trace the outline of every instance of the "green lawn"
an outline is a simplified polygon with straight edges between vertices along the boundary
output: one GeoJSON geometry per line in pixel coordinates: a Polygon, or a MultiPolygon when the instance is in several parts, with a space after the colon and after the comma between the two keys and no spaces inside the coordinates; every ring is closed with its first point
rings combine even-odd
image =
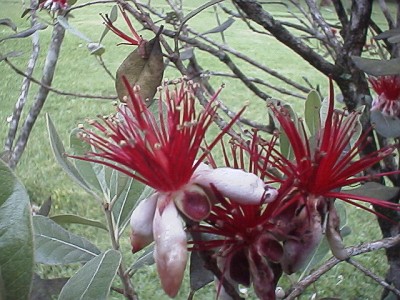
{"type": "MultiPolygon", "coordinates": [[[[113,101],[82,99],[50,93],[42,112],[34,128],[26,150],[16,171],[29,192],[33,204],[40,205],[50,196],[54,204],[52,213],[73,213],[103,221],[103,215],[99,204],[71,180],[56,163],[49,144],[45,121],[45,113],[50,114],[65,144],[67,144],[70,131],[87,118],[93,118],[100,114],[107,114],[115,110],[113,101]]],[[[115,95],[114,84],[99,65],[94,57],[89,55],[84,41],[67,32],[58,63],[53,86],[59,90],[98,95],[115,95]]],[[[317,72],[290,51],[284,48],[269,36],[260,37],[248,32],[247,27],[237,22],[226,32],[226,38],[230,46],[242,51],[295,80],[301,81],[303,76],[307,77],[314,85],[327,86],[327,78],[317,72]]],[[[345,299],[379,299],[381,288],[352,267],[343,263],[331,271],[307,291],[306,300],[316,291],[319,297],[341,297],[345,299]]],[[[222,95],[223,101],[235,111],[247,103],[251,104],[245,116],[263,123],[266,118],[265,104],[247,91],[244,85],[236,81],[223,78],[212,78],[213,83],[220,84],[227,83],[222,95]]],[[[8,129],[6,118],[11,115],[15,101],[18,97],[22,77],[13,72],[5,63],[1,61],[0,66],[0,125],[0,142],[4,142],[8,129]]],[[[353,232],[345,241],[347,245],[354,245],[381,237],[374,216],[353,208],[348,211],[349,225],[353,232]]],[[[85,8],[74,12],[70,23],[94,41],[98,39],[104,29],[99,13],[106,13],[110,11],[112,4],[104,4],[85,8]]],[[[163,293],[159,284],[154,267],[147,267],[137,273],[134,278],[141,299],[169,299],[163,293]]],[[[110,33],[103,42],[106,48],[104,60],[113,73],[132,49],[128,46],[115,46],[120,41],[110,33]]],[[[26,39],[12,39],[0,43],[0,55],[15,50],[22,51],[23,55],[12,59],[12,63],[24,70],[30,51],[30,39],[26,39]]],[[[29,26],[29,20],[19,18],[23,10],[19,0],[0,0],[0,18],[11,18],[22,29],[29,26]]],[[[383,251],[357,258],[376,273],[383,277],[387,266],[383,251]]],[[[110,244],[107,236],[100,231],[70,225],[71,230],[87,237],[101,248],[106,249],[110,244]]],[[[208,29],[216,23],[212,8],[189,21],[189,25],[201,32],[208,29]]],[[[40,78],[51,29],[50,27],[40,32],[41,44],[41,55],[35,74],[35,78],[40,78]]],[[[204,67],[219,71],[227,70],[214,59],[197,51],[200,61],[204,67]]],[[[42,273],[52,277],[57,277],[73,272],[74,268],[40,267],[42,273]]],[[[130,254],[128,235],[123,246],[124,260],[130,264],[136,257],[130,254]]],[[[213,299],[214,287],[210,286],[194,299],[213,299]]],[[[244,66],[244,70],[250,76],[259,76],[271,82],[277,82],[264,75],[260,75],[253,67],[244,66]]],[[[189,283],[186,279],[177,299],[186,299],[189,292],[189,283]]],[[[297,109],[302,108],[302,101],[285,96],[284,100],[292,102],[297,109]]],[[[0,26],[0,39],[12,33],[8,27],[0,26]]],[[[188,11],[200,5],[203,1],[188,1],[188,11]]],[[[37,89],[35,84],[30,93],[29,107],[37,89]]],[[[176,76],[174,70],[168,69],[165,77],[170,78],[176,76]]],[[[287,284],[289,279],[283,278],[283,285],[287,284]]],[[[113,293],[113,298],[122,299],[117,294],[113,293]]],[[[146,37],[148,32],[140,32],[146,37]]],[[[46,18],[45,14],[41,13],[42,17],[46,18]]]]}

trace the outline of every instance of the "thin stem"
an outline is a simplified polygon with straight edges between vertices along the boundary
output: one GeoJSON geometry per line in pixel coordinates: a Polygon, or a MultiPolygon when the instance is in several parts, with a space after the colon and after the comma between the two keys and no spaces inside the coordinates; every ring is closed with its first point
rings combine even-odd
{"type": "MultiPolygon", "coordinates": [[[[337,257],[332,257],[320,266],[317,270],[313,272],[302,280],[293,285],[284,300],[294,300],[303,293],[305,289],[318,280],[322,276],[330,270],[336,265],[342,261],[336,258],[337,257]]],[[[400,243],[400,233],[399,235],[375,241],[362,244],[356,247],[350,247],[346,248],[347,252],[348,252],[350,257],[374,251],[381,249],[388,249],[397,245],[400,243]]]]}
{"type": "Polygon", "coordinates": [[[11,68],[13,70],[18,74],[23,76],[27,78],[34,83],[39,85],[43,88],[60,95],[91,99],[108,100],[117,100],[117,96],[105,96],[86,94],[68,92],[59,90],[52,87],[40,81],[35,78],[24,72],[18,68],[6,58],[4,60],[11,68]]]}
{"type": "MultiPolygon", "coordinates": [[[[130,300],[139,300],[136,292],[129,277],[125,272],[125,268],[121,262],[118,268],[118,272],[117,273],[121,280],[122,284],[124,288],[124,292],[123,293],[126,298],[130,300]]],[[[111,207],[109,203],[103,203],[103,210],[105,214],[111,241],[113,249],[118,250],[119,252],[120,247],[115,230],[114,222],[112,214],[111,207]]]]}
{"type": "Polygon", "coordinates": [[[400,291],[389,284],[382,278],[381,278],[372,272],[356,261],[352,259],[348,259],[347,262],[362,272],[367,276],[371,278],[386,289],[389,290],[395,294],[395,295],[400,296],[400,291]]]}

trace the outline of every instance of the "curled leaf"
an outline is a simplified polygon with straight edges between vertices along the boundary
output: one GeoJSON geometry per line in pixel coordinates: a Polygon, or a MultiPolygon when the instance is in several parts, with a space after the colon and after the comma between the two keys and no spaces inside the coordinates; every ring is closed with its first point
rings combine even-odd
{"type": "Polygon", "coordinates": [[[140,91],[139,93],[142,98],[152,100],[162,80],[164,71],[163,56],[158,36],[155,37],[155,38],[149,41],[143,41],[144,44],[135,49],[124,61],[118,69],[116,75],[116,88],[119,100],[123,101],[124,96],[129,95],[123,82],[122,77],[124,75],[132,86],[136,85],[140,86],[140,91]]]}
{"type": "Polygon", "coordinates": [[[326,231],[326,237],[333,255],[337,258],[341,260],[347,259],[350,256],[344,246],[342,238],[340,234],[340,221],[339,216],[332,202],[332,204],[329,211],[327,224],[326,231]]]}

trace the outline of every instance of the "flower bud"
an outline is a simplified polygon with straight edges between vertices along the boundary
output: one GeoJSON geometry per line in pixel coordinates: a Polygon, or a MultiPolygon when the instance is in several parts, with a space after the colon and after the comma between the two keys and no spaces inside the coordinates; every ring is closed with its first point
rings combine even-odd
{"type": "Polygon", "coordinates": [[[182,282],[187,260],[187,238],[181,221],[173,201],[165,196],[165,199],[159,199],[156,210],[153,223],[155,244],[154,257],[162,287],[167,294],[171,297],[175,297],[178,292],[182,282]]]}
{"type": "Polygon", "coordinates": [[[130,238],[131,238],[132,252],[134,253],[140,250],[149,244],[153,241],[153,220],[157,202],[158,194],[156,193],[150,197],[141,201],[132,213],[130,223],[132,230],[130,238]]]}
{"type": "Polygon", "coordinates": [[[206,189],[210,189],[211,184],[224,196],[241,204],[258,204],[262,201],[266,202],[270,202],[274,200],[277,194],[277,190],[266,187],[263,181],[253,173],[249,173],[242,170],[225,167],[224,168],[220,168],[208,170],[201,170],[197,172],[196,176],[193,177],[192,182],[199,184],[206,189]]]}

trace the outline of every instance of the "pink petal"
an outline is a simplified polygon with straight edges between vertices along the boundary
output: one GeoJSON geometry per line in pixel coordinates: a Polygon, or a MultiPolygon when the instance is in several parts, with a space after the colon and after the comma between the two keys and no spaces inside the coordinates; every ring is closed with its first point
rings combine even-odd
{"type": "Polygon", "coordinates": [[[320,242],[323,236],[322,231],[321,217],[318,211],[308,211],[305,207],[297,217],[301,220],[292,220],[296,224],[303,224],[293,232],[292,232],[289,239],[285,241],[283,245],[284,253],[280,262],[285,273],[291,274],[301,269],[308,260],[320,242]]]}
{"type": "Polygon", "coordinates": [[[276,298],[275,292],[277,283],[282,273],[282,269],[280,265],[269,262],[266,258],[261,255],[256,251],[250,250],[248,254],[249,267],[251,272],[254,290],[258,297],[263,300],[275,300],[276,298]]]}
{"type": "MultiPolygon", "coordinates": [[[[230,261],[223,256],[217,256],[217,264],[219,268],[219,269],[223,271],[223,281],[228,281],[239,295],[240,293],[239,288],[239,284],[234,281],[230,276],[230,272],[229,268],[230,268],[228,261],[230,261]]],[[[224,287],[222,282],[216,277],[214,277],[214,280],[217,294],[216,299],[221,300],[231,300],[233,299],[226,291],[224,287]]]]}
{"type": "Polygon", "coordinates": [[[192,182],[199,184],[205,189],[209,189],[212,183],[222,195],[241,204],[258,204],[262,201],[267,202],[271,202],[276,198],[277,192],[275,189],[270,188],[258,177],[255,174],[246,172],[242,170],[225,167],[226,168],[219,168],[215,169],[198,171],[196,175],[192,178],[192,182]]]}
{"type": "Polygon", "coordinates": [[[175,297],[178,292],[181,285],[187,260],[187,237],[177,210],[173,202],[166,195],[162,195],[159,199],[156,210],[153,224],[155,244],[154,255],[158,273],[164,290],[170,297],[175,297]]]}
{"type": "Polygon", "coordinates": [[[204,219],[210,214],[211,208],[211,204],[209,199],[204,189],[197,185],[187,185],[183,190],[178,192],[179,193],[174,194],[174,201],[179,210],[189,218],[194,221],[199,222],[204,219]]]}
{"type": "Polygon", "coordinates": [[[130,223],[132,230],[130,238],[131,238],[132,252],[134,253],[140,250],[149,244],[153,241],[153,220],[157,202],[158,194],[157,192],[150,197],[141,201],[132,213],[130,223]]]}

